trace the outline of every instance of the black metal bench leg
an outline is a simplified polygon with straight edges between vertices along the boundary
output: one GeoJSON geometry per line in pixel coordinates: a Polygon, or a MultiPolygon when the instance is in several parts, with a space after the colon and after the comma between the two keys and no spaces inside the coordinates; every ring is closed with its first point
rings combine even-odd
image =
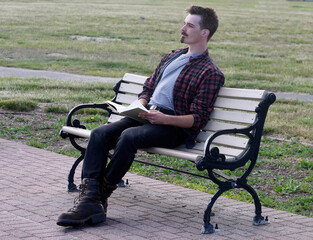
{"type": "Polygon", "coordinates": [[[226,191],[229,189],[220,188],[211,199],[210,203],[208,205],[206,211],[205,209],[204,217],[203,219],[204,223],[201,230],[201,233],[204,234],[214,233],[215,231],[214,227],[213,226],[210,222],[211,211],[214,204],[218,198],[219,197],[226,191]]]}
{"type": "Polygon", "coordinates": [[[256,192],[251,186],[246,183],[244,185],[243,183],[241,187],[248,191],[253,198],[254,199],[255,209],[255,214],[256,214],[254,218],[253,219],[253,225],[262,225],[269,224],[269,222],[267,218],[267,216],[265,220],[264,217],[260,214],[262,214],[261,205],[259,198],[256,192]]]}
{"type": "Polygon", "coordinates": [[[76,184],[74,184],[74,179],[75,171],[80,162],[84,159],[84,154],[83,154],[73,163],[75,164],[73,164],[68,176],[68,182],[67,191],[70,192],[75,192],[80,191],[77,188],[76,184]]]}

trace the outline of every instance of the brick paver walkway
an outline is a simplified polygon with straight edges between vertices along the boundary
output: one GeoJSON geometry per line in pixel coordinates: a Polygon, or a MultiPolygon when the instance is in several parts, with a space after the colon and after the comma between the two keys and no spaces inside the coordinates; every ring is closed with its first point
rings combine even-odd
{"type": "Polygon", "coordinates": [[[130,184],[130,188],[120,188],[114,192],[109,201],[108,219],[106,223],[93,226],[88,226],[76,228],[66,228],[55,225],[58,215],[72,206],[73,200],[77,193],[66,194],[66,176],[74,159],[69,157],[6,140],[0,138],[0,187],[1,191],[0,198],[0,239],[112,239],[180,239],[287,239],[313,239],[313,219],[289,213],[268,208],[263,208],[264,216],[268,215],[272,224],[261,226],[252,226],[252,219],[254,215],[254,205],[220,197],[214,207],[216,216],[212,217],[212,224],[218,223],[220,232],[208,235],[201,235],[200,230],[202,222],[202,214],[212,195],[132,174],[127,174],[130,184]]]}

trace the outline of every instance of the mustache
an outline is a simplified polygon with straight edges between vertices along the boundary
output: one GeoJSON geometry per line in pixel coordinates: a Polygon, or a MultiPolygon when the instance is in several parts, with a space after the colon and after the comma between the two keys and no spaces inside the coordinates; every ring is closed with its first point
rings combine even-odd
{"type": "Polygon", "coordinates": [[[189,36],[183,31],[182,30],[181,35],[185,36],[189,36]]]}

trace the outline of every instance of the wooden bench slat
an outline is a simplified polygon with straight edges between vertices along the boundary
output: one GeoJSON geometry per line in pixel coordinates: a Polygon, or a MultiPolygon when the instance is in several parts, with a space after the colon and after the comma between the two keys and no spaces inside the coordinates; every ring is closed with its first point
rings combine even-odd
{"type": "MultiPolygon", "coordinates": [[[[216,109],[212,112],[211,117],[213,119],[223,120],[241,123],[246,123],[250,124],[254,122],[255,120],[255,115],[257,114],[251,113],[239,112],[222,110],[218,109],[216,109]]],[[[122,104],[127,104],[127,105],[131,103],[137,99],[137,95],[132,95],[128,94],[118,93],[116,99],[116,101],[122,104]]],[[[244,110],[244,108],[249,108],[250,110],[255,107],[254,106],[253,104],[252,107],[238,107],[242,109],[238,109],[240,110],[244,110]]],[[[234,106],[233,108],[234,110],[238,108],[234,106]]]]}
{"type": "MultiPolygon", "coordinates": [[[[193,149],[187,149],[184,144],[176,148],[175,151],[174,155],[166,152],[172,152],[170,151],[174,149],[157,148],[149,148],[149,151],[151,151],[151,153],[163,154],[163,155],[181,158],[189,157],[188,158],[187,160],[196,160],[201,156],[203,156],[203,152],[204,144],[202,143],[197,143],[193,149]],[[183,155],[184,152],[189,154],[183,155]]],[[[76,136],[79,137],[88,139],[90,136],[91,130],[84,129],[72,127],[65,126],[61,130],[65,132],[76,136]]],[[[220,153],[222,153],[229,156],[236,156],[242,152],[242,150],[238,149],[234,149],[216,145],[212,145],[212,147],[216,146],[220,148],[220,153]]]]}
{"type": "Polygon", "coordinates": [[[245,127],[248,125],[243,125],[228,123],[216,121],[210,120],[207,124],[203,129],[203,130],[208,131],[214,131],[214,132],[219,130],[230,129],[236,129],[234,128],[240,129],[245,127]]]}
{"type": "Polygon", "coordinates": [[[129,93],[138,95],[142,90],[142,85],[133,84],[125,83],[121,83],[119,90],[121,92],[129,93]]]}
{"type": "MultiPolygon", "coordinates": [[[[212,144],[211,147],[218,147],[220,151],[220,153],[224,154],[228,156],[233,156],[231,157],[238,156],[241,152],[242,154],[243,149],[231,148],[218,145],[214,144],[212,144]]],[[[200,155],[204,155],[204,143],[196,143],[196,145],[191,149],[187,149],[185,146],[185,144],[183,144],[176,148],[178,150],[191,152],[200,155]]]]}
{"type": "Polygon", "coordinates": [[[194,161],[194,162],[201,158],[203,156],[203,152],[202,154],[197,154],[189,152],[179,151],[181,150],[163,148],[157,147],[153,147],[149,148],[142,149],[142,150],[147,152],[150,153],[163,155],[171,157],[180,158],[192,161],[194,161]]]}
{"type": "MultiPolygon", "coordinates": [[[[219,92],[218,96],[223,97],[234,98],[249,99],[262,100],[267,93],[267,91],[266,90],[252,89],[246,89],[234,88],[222,87],[219,92]]],[[[122,79],[127,82],[139,84],[143,85],[147,78],[147,77],[134,74],[126,73],[123,77],[122,79]]]]}
{"type": "Polygon", "coordinates": [[[61,130],[64,132],[80,137],[89,139],[88,138],[90,137],[91,130],[84,129],[80,128],[71,127],[67,126],[63,126],[61,130]]]}
{"type": "Polygon", "coordinates": [[[181,145],[175,148],[175,149],[180,151],[184,151],[200,155],[204,156],[203,155],[203,151],[204,143],[196,143],[194,147],[191,149],[187,149],[185,145],[186,144],[181,144],[181,145]]]}
{"type": "Polygon", "coordinates": [[[249,100],[236,99],[230,98],[218,97],[215,102],[214,107],[229,109],[240,110],[249,111],[254,112],[259,103],[260,102],[249,100]]]}
{"type": "Polygon", "coordinates": [[[108,121],[108,123],[114,122],[119,120],[125,117],[114,113],[112,113],[109,118],[108,121]]]}
{"type": "MultiPolygon", "coordinates": [[[[178,149],[180,148],[175,149],[171,149],[156,147],[152,147],[150,148],[140,149],[142,150],[149,153],[154,154],[158,154],[170,157],[173,157],[187,160],[195,162],[203,157],[203,150],[202,152],[198,151],[199,152],[193,151],[186,151],[186,148],[178,149]]],[[[229,158],[236,156],[238,155],[232,155],[234,154],[229,155],[221,151],[221,153],[225,154],[226,159],[229,158]]]]}
{"type": "Polygon", "coordinates": [[[222,120],[231,122],[242,123],[252,124],[255,120],[256,116],[256,114],[249,113],[236,111],[227,111],[218,109],[214,109],[214,110],[211,114],[211,119],[222,120]]]}
{"type": "MultiPolygon", "coordinates": [[[[248,139],[248,138],[239,137],[232,135],[221,135],[213,140],[213,143],[221,145],[226,146],[237,148],[246,148],[247,145],[249,140],[248,139]]],[[[200,132],[200,134],[198,135],[196,140],[200,142],[205,142],[210,135],[213,133],[211,132],[200,132]]]]}
{"type": "MultiPolygon", "coordinates": [[[[256,114],[252,113],[237,112],[233,111],[228,111],[217,109],[216,109],[211,113],[211,118],[215,119],[231,121],[234,119],[234,122],[248,123],[250,124],[254,122],[256,114]],[[217,112],[219,112],[218,117],[215,116],[217,112]]],[[[257,106],[257,103],[253,101],[246,101],[230,99],[226,99],[224,98],[223,100],[219,100],[219,103],[217,103],[221,105],[216,107],[227,107],[227,102],[228,104],[228,108],[234,110],[240,110],[253,111],[255,110],[255,106],[257,106]],[[232,105],[231,101],[240,101],[241,106],[243,107],[236,107],[236,105],[232,105]]],[[[127,105],[131,103],[137,99],[137,95],[126,94],[122,93],[118,93],[116,97],[116,101],[122,104],[127,104],[127,105]]]]}
{"type": "MultiPolygon", "coordinates": [[[[218,97],[223,98],[231,98],[240,99],[244,101],[244,99],[249,100],[260,100],[264,98],[264,95],[268,92],[264,90],[240,89],[234,88],[228,88],[222,87],[218,95],[218,97]]],[[[119,90],[136,94],[139,94],[142,90],[142,85],[139,85],[144,82],[146,78],[139,78],[139,80],[135,77],[133,78],[129,76],[125,79],[124,78],[122,79],[128,82],[126,84],[124,81],[121,85],[119,90]]]]}
{"type": "Polygon", "coordinates": [[[218,147],[220,152],[220,154],[224,154],[226,157],[227,158],[231,157],[235,157],[242,153],[243,151],[243,149],[239,150],[240,149],[229,148],[216,145],[212,145],[212,147],[218,147]]]}
{"type": "Polygon", "coordinates": [[[128,105],[133,102],[137,99],[138,99],[138,96],[137,95],[133,95],[123,94],[119,93],[118,95],[117,93],[116,101],[122,104],[128,104],[128,105]]]}
{"type": "Polygon", "coordinates": [[[237,98],[250,99],[261,100],[266,96],[267,92],[266,90],[250,89],[246,89],[232,88],[222,87],[219,92],[218,96],[223,97],[237,98]]]}
{"type": "Polygon", "coordinates": [[[137,75],[128,73],[125,73],[122,79],[128,82],[137,83],[143,85],[147,78],[147,77],[137,75]]]}

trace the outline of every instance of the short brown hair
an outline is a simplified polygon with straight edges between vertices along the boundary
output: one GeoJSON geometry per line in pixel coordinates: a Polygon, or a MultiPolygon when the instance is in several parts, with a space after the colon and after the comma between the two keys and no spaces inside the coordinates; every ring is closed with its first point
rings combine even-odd
{"type": "Polygon", "coordinates": [[[219,22],[218,17],[214,9],[210,8],[204,8],[200,6],[192,6],[185,10],[187,12],[192,15],[197,15],[201,16],[200,28],[203,29],[208,29],[210,32],[207,41],[209,41],[216,31],[218,27],[219,22]]]}

